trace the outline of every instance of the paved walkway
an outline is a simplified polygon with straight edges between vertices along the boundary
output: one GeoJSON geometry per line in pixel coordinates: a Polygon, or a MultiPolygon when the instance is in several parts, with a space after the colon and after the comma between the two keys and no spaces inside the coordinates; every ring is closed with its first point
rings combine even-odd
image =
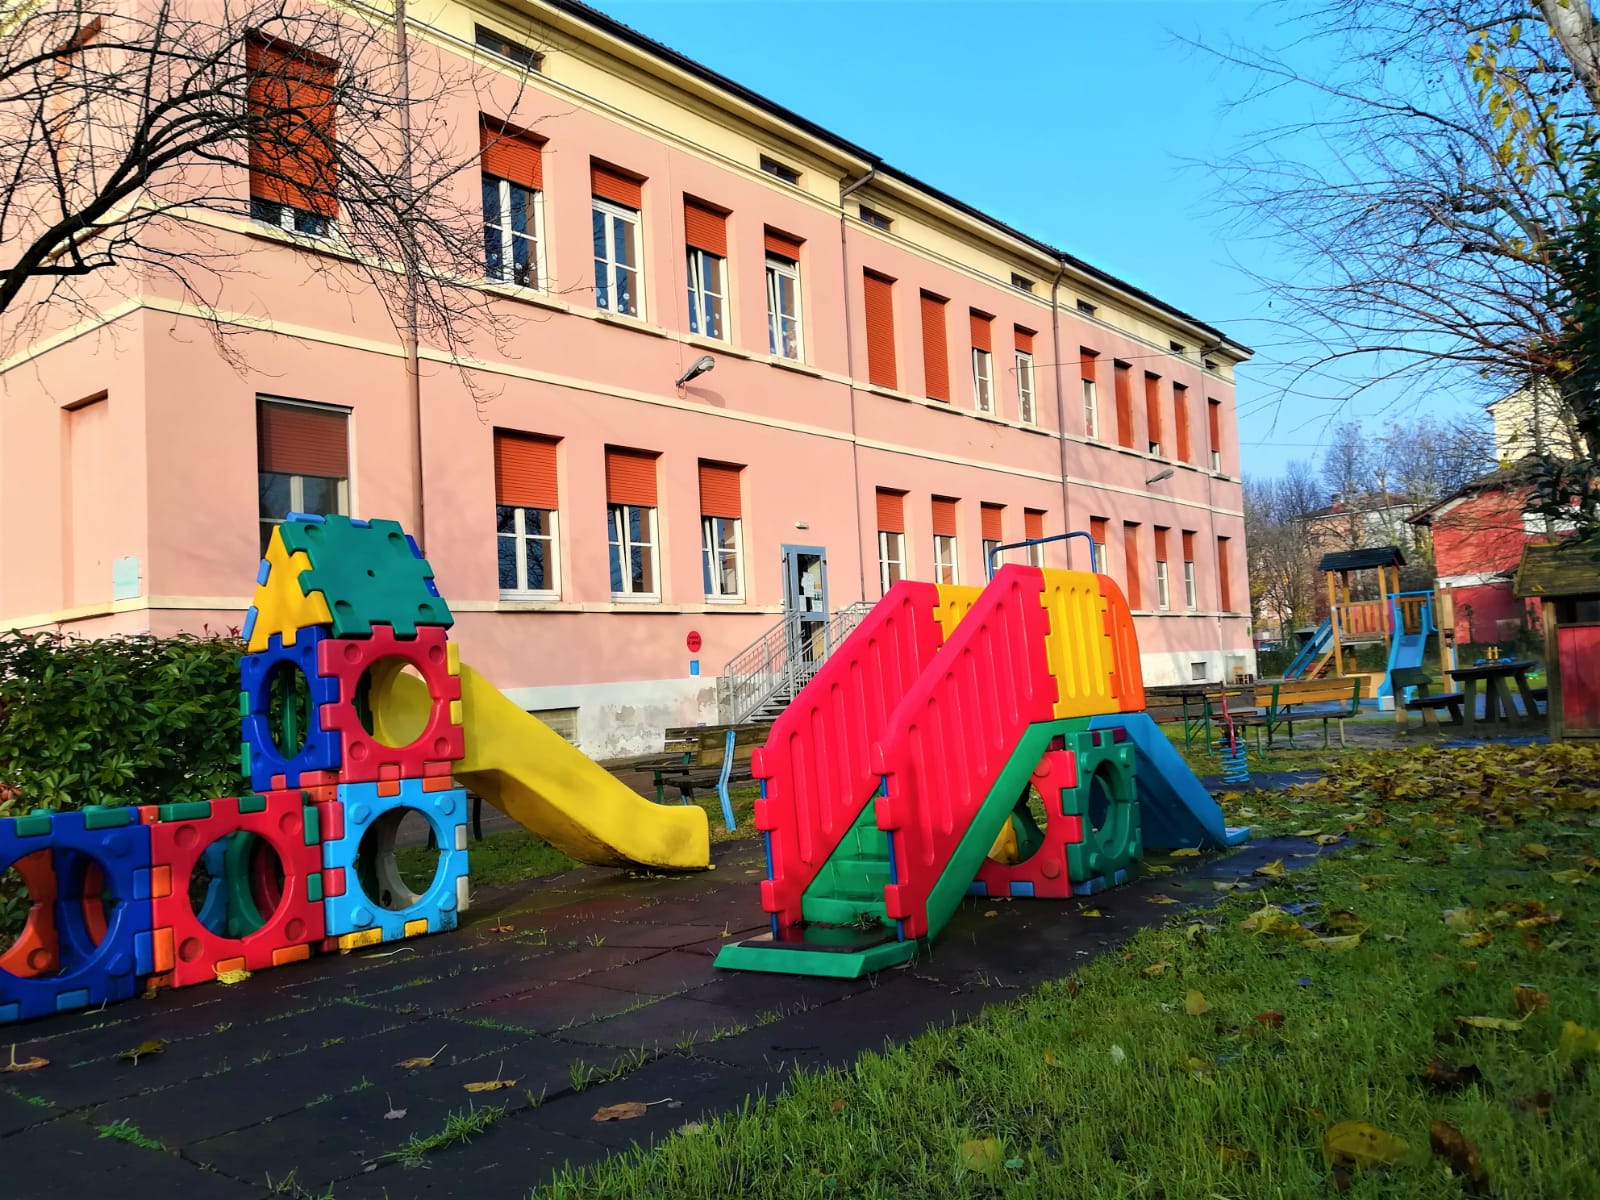
{"type": "Polygon", "coordinates": [[[1143,927],[1183,910],[1149,903],[1159,891],[1195,908],[1215,902],[1212,879],[1243,876],[1270,859],[1315,852],[1303,842],[1255,841],[1229,857],[1174,860],[1179,873],[1150,878],[1077,902],[968,902],[925,959],[872,980],[842,981],[715,971],[711,958],[724,943],[763,929],[756,891],[761,851],[754,841],[717,846],[714,872],[670,879],[591,869],[477,896],[462,931],[259,973],[241,985],[199,987],[21,1027],[15,1054],[49,1058],[44,1070],[0,1077],[0,1154],[7,1200],[83,1195],[178,1196],[185,1200],[303,1196],[521,1198],[564,1164],[585,1164],[778,1089],[796,1067],[845,1066],[867,1051],[964,1018],[1078,967],[1143,927]],[[428,1154],[425,1167],[405,1166],[396,1153],[413,1137],[426,1138],[470,1105],[506,1107],[500,1119],[469,1143],[428,1154]],[[625,1101],[652,1102],[648,1116],[625,1123],[595,1124],[596,1108],[625,1101]],[[132,1125],[151,1147],[100,1136],[116,1121],[132,1125]],[[505,1090],[472,1096],[463,1085],[496,1079],[517,1081],[505,1090]],[[118,1056],[152,1040],[164,1047],[131,1063],[118,1056]],[[399,1062],[433,1056],[432,1066],[408,1070],[399,1062]],[[1106,914],[1097,920],[1074,916],[1086,904],[1106,914]]]}

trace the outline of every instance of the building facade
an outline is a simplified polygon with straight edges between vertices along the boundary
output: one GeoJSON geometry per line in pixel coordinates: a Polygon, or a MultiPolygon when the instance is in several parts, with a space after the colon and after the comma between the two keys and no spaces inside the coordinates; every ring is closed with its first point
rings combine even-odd
{"type": "MultiPolygon", "coordinates": [[[[981,584],[996,546],[1076,530],[1092,535],[1095,566],[1117,578],[1135,611],[1147,683],[1218,678],[1252,665],[1233,372],[1250,350],[1174,307],[990,218],[578,3],[434,4],[409,20],[410,43],[485,80],[438,120],[482,161],[460,184],[461,220],[485,227],[482,291],[510,338],[463,361],[423,339],[415,377],[391,319],[371,298],[320,289],[307,261],[339,252],[337,219],[237,173],[237,215],[193,214],[205,237],[249,266],[226,277],[214,308],[227,332],[225,351],[181,288],[154,274],[108,288],[102,312],[48,329],[0,364],[0,628],[60,627],[82,635],[239,627],[267,530],[290,510],[396,518],[418,533],[456,618],[463,658],[597,756],[654,750],[664,727],[719,719],[717,679],[727,662],[789,614],[874,601],[899,577],[981,584]],[[511,127],[504,114],[532,96],[542,119],[511,127]]],[[[1004,553],[1004,560],[1088,568],[1089,551],[1078,539],[1004,553]]]]}

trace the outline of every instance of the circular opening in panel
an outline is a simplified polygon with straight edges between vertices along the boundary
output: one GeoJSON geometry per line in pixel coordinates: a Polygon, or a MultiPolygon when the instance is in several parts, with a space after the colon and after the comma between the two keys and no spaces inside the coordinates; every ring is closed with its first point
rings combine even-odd
{"type": "Polygon", "coordinates": [[[377,905],[388,911],[403,911],[412,907],[432,888],[441,867],[442,854],[435,841],[432,826],[418,809],[402,807],[383,812],[366,830],[358,846],[357,871],[363,891],[377,905]]]}
{"type": "Polygon", "coordinates": [[[102,869],[95,860],[73,849],[41,850],[17,860],[0,875],[0,969],[22,978],[56,975],[69,965],[74,967],[93,955],[104,938],[119,901],[105,892],[102,869]]]}
{"type": "MultiPolygon", "coordinates": [[[[202,853],[189,877],[188,902],[198,922],[211,933],[222,938],[241,939],[258,931],[272,919],[283,897],[284,866],[274,846],[254,833],[239,831],[214,839],[202,853]]],[[[198,947],[187,954],[181,945],[178,954],[191,960],[198,947]]]]}
{"type": "Polygon", "coordinates": [[[423,677],[406,659],[387,656],[375,662],[361,675],[356,692],[356,711],[365,731],[382,745],[392,748],[407,748],[419,739],[427,727],[432,709],[423,677]],[[374,693],[380,697],[383,705],[381,719],[375,718],[373,699],[374,693]]]}
{"type": "Polygon", "coordinates": [[[282,759],[289,760],[297,756],[304,745],[312,723],[311,699],[308,681],[298,665],[290,661],[281,661],[273,666],[266,683],[268,726],[275,747],[282,759]]]}

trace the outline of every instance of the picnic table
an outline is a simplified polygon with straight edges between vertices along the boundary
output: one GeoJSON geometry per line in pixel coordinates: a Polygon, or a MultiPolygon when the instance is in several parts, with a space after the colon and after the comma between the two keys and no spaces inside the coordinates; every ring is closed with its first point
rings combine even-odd
{"type": "Polygon", "coordinates": [[[1511,696],[1509,682],[1514,679],[1523,701],[1526,720],[1538,717],[1541,713],[1534,692],[1527,679],[1528,672],[1536,666],[1535,662],[1522,660],[1502,660],[1468,667],[1458,667],[1447,673],[1462,686],[1465,693],[1463,736],[1472,736],[1475,727],[1477,686],[1482,682],[1485,694],[1484,721],[1490,725],[1501,719],[1508,724],[1517,719],[1517,712],[1511,696]]]}
{"type": "Polygon", "coordinates": [[[1159,721],[1163,710],[1170,710],[1173,703],[1177,704],[1183,725],[1185,748],[1192,746],[1193,737],[1198,733],[1203,733],[1206,746],[1211,746],[1211,710],[1206,698],[1225,694],[1229,697],[1254,695],[1254,685],[1226,685],[1216,682],[1192,682],[1182,684],[1145,686],[1146,708],[1159,721]]]}

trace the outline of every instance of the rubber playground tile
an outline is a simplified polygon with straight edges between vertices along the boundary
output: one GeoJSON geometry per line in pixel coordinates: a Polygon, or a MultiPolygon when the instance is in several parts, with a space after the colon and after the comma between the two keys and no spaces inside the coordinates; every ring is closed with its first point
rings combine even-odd
{"type": "Polygon", "coordinates": [[[624,967],[663,952],[649,948],[584,948],[580,950],[561,949],[549,954],[536,955],[485,971],[473,971],[437,978],[406,981],[366,994],[357,994],[352,998],[362,1004],[394,1013],[447,1015],[468,1012],[484,1005],[577,979],[585,979],[613,968],[624,967]]]}
{"type": "Polygon", "coordinates": [[[709,959],[704,956],[678,951],[667,951],[636,962],[583,977],[587,983],[637,993],[661,996],[676,994],[711,982],[717,975],[709,959]]]}
{"type": "Polygon", "coordinates": [[[867,990],[874,985],[871,979],[841,979],[787,975],[763,972],[717,970],[711,981],[682,994],[682,998],[740,1009],[753,1015],[780,1010],[786,1012],[820,1006],[867,990]]]}
{"type": "Polygon", "coordinates": [[[62,1118],[28,1132],[23,1153],[6,1154],[4,1194],[8,1200],[59,1200],[63,1197],[86,1196],[137,1197],[179,1195],[186,1200],[256,1200],[261,1190],[201,1169],[174,1154],[101,1137],[98,1129],[71,1118],[62,1118]]]}
{"type": "MultiPolygon", "coordinates": [[[[645,921],[621,922],[608,921],[595,924],[589,931],[592,936],[602,938],[605,946],[642,947],[666,950],[686,948],[724,939],[725,924],[689,923],[656,924],[645,921]]],[[[728,930],[730,936],[737,931],[728,930]]]]}
{"type": "MultiPolygon", "coordinates": [[[[50,1120],[61,1113],[60,1108],[53,1103],[32,1103],[21,1094],[10,1090],[0,1089],[0,1138],[4,1138],[50,1120]]],[[[7,1155],[0,1150],[0,1161],[6,1161],[7,1155]]]]}
{"type": "Polygon", "coordinates": [[[664,1051],[672,1050],[689,1038],[698,1044],[711,1042],[718,1034],[725,1036],[754,1024],[754,1015],[744,1010],[691,1000],[678,996],[668,996],[637,1009],[561,1031],[554,1035],[561,1041],[591,1045],[664,1051]]]}
{"type": "Polygon", "coordinates": [[[546,1034],[618,1014],[649,998],[581,981],[561,981],[533,991],[455,1012],[438,1020],[445,1023],[546,1034]]]}
{"type": "Polygon", "coordinates": [[[535,1188],[542,1186],[567,1166],[580,1167],[607,1157],[611,1151],[605,1145],[560,1134],[542,1132],[530,1137],[519,1116],[511,1113],[465,1146],[455,1146],[430,1154],[424,1162],[412,1166],[392,1159],[374,1171],[340,1182],[335,1190],[339,1200],[515,1200],[522,1200],[535,1188]]]}

